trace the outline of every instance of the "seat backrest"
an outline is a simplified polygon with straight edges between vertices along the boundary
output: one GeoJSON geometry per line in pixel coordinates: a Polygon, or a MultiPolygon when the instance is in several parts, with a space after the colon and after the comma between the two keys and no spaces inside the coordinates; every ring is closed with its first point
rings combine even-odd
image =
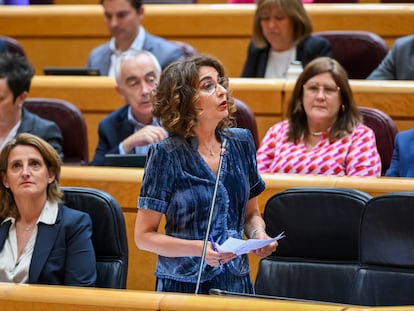
{"type": "Polygon", "coordinates": [[[171,40],[170,42],[171,42],[176,45],[180,47],[182,50],[186,58],[192,56],[197,55],[197,51],[196,50],[193,46],[186,42],[182,41],[171,40]]]}
{"type": "Polygon", "coordinates": [[[414,298],[412,294],[414,281],[414,228],[413,224],[414,214],[414,192],[402,193],[390,193],[372,198],[367,204],[362,216],[360,236],[360,260],[361,266],[352,297],[351,303],[373,306],[398,305],[414,305],[414,298]]]}
{"type": "Polygon", "coordinates": [[[233,98],[234,101],[236,105],[237,110],[235,114],[236,122],[236,127],[248,129],[251,131],[254,141],[257,150],[259,146],[258,132],[256,120],[253,112],[249,106],[241,100],[236,98],[233,98]]]}
{"type": "Polygon", "coordinates": [[[364,79],[377,67],[388,52],[388,47],[384,39],[375,33],[364,31],[347,31],[322,31],[316,32],[313,34],[321,36],[328,40],[331,44],[333,49],[333,56],[346,70],[350,79],[364,79]]]}
{"type": "Polygon", "coordinates": [[[122,289],[126,288],[128,265],[128,246],[125,222],[121,208],[116,200],[109,194],[101,190],[91,188],[69,187],[62,187],[64,194],[64,203],[69,207],[88,213],[92,220],[92,225],[93,231],[92,236],[92,240],[95,252],[97,265],[97,278],[96,287],[109,288],[117,288],[122,289]]]}
{"type": "Polygon", "coordinates": [[[270,236],[275,236],[283,230],[287,237],[280,241],[276,254],[278,256],[307,258],[319,260],[358,260],[359,245],[358,241],[361,215],[366,202],[370,199],[371,195],[355,189],[320,187],[302,187],[288,189],[271,197],[265,205],[264,216],[267,231],[270,236]]]}
{"type": "Polygon", "coordinates": [[[89,152],[88,145],[87,126],[81,111],[73,104],[65,100],[52,98],[27,98],[24,103],[24,107],[31,112],[36,114],[45,119],[52,120],[58,125],[62,133],[63,138],[62,145],[64,155],[63,164],[86,165],[89,160],[89,152]]]}
{"type": "Polygon", "coordinates": [[[274,254],[260,261],[259,268],[255,283],[255,289],[258,294],[301,299],[315,300],[329,302],[344,303],[348,301],[355,276],[358,270],[358,255],[360,220],[365,203],[372,197],[367,193],[352,189],[313,187],[305,187],[288,189],[271,197],[266,204],[264,212],[264,217],[266,224],[266,230],[271,237],[285,230],[286,237],[279,241],[279,246],[274,254]]]}
{"type": "Polygon", "coordinates": [[[24,57],[26,57],[26,54],[23,48],[19,42],[15,39],[11,37],[2,35],[0,35],[0,40],[5,47],[6,52],[15,53],[16,53],[24,57]]]}
{"type": "Polygon", "coordinates": [[[386,172],[389,167],[391,162],[394,145],[395,136],[398,132],[396,124],[390,116],[384,112],[380,110],[375,108],[365,107],[359,107],[361,113],[363,117],[363,123],[374,131],[376,139],[377,148],[381,158],[382,169],[381,170],[381,175],[384,176],[386,172]]]}

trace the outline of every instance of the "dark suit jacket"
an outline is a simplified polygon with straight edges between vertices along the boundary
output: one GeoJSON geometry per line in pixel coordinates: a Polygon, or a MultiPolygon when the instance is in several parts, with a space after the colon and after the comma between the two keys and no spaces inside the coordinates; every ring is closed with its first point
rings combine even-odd
{"type": "Polygon", "coordinates": [[[90,164],[93,165],[103,165],[104,163],[105,154],[119,154],[119,143],[129,136],[134,133],[134,127],[128,121],[128,109],[129,105],[127,104],[122,107],[111,113],[106,117],[99,123],[98,131],[99,139],[98,144],[96,148],[94,157],[90,164]]]}
{"type": "Polygon", "coordinates": [[[380,64],[367,78],[371,80],[414,80],[414,35],[410,35],[404,37],[398,38],[391,49],[387,54],[380,64]]]}
{"type": "Polygon", "coordinates": [[[0,40],[0,53],[3,53],[7,51],[7,47],[5,41],[1,39],[0,40]]]}
{"type": "MultiPolygon", "coordinates": [[[[76,286],[94,286],[96,281],[96,260],[91,238],[92,232],[91,218],[88,214],[60,205],[56,222],[53,226],[41,223],[38,224],[38,232],[29,271],[29,284],[35,284],[65,285],[76,286]]],[[[1,224],[4,219],[0,219],[0,251],[2,250],[9,232],[11,220],[1,224]]]]}
{"type": "Polygon", "coordinates": [[[398,132],[395,138],[395,144],[391,162],[390,166],[386,172],[386,176],[403,177],[414,177],[414,129],[398,132]]]}
{"type": "Polygon", "coordinates": [[[62,135],[60,130],[56,123],[52,121],[44,119],[30,112],[26,109],[22,107],[22,118],[20,126],[17,131],[17,134],[22,133],[30,133],[37,136],[42,138],[50,144],[51,144],[61,157],[63,159],[64,154],[62,148],[62,135]]]}
{"type": "MultiPolygon", "coordinates": [[[[184,58],[184,52],[179,46],[172,43],[160,37],[152,35],[146,32],[145,41],[144,40],[143,50],[146,50],[152,53],[157,59],[161,65],[162,69],[172,62],[180,59],[184,58]]],[[[108,75],[111,61],[112,52],[110,48],[109,42],[99,46],[92,50],[89,56],[88,60],[87,67],[91,68],[95,68],[99,69],[101,75],[108,75]]]]}
{"type": "MultiPolygon", "coordinates": [[[[333,53],[332,47],[328,40],[319,36],[309,36],[299,43],[296,50],[296,60],[301,61],[303,67],[307,65],[312,60],[318,57],[325,56],[332,57],[333,53]]],[[[265,74],[269,53],[271,48],[269,46],[265,48],[258,48],[251,42],[248,49],[248,55],[242,72],[241,77],[252,78],[263,78],[265,74]]]]}

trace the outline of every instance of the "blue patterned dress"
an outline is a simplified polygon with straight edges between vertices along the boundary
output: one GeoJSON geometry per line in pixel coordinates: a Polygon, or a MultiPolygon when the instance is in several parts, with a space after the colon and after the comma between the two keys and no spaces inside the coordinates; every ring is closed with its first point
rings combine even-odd
{"type": "MultiPolygon", "coordinates": [[[[138,203],[139,209],[148,209],[162,213],[166,216],[165,234],[179,238],[191,240],[204,240],[215,183],[216,175],[203,159],[197,150],[199,140],[195,137],[187,139],[177,136],[172,136],[150,147],[138,203]]],[[[248,130],[236,128],[227,129],[222,133],[216,132],[222,142],[225,135],[227,139],[226,151],[224,152],[220,178],[210,232],[218,244],[222,244],[229,237],[243,239],[245,213],[248,200],[260,194],[265,189],[265,184],[257,170],[254,141],[251,134],[248,130]]],[[[198,275],[200,261],[200,257],[170,257],[158,256],[156,272],[158,291],[169,291],[194,293],[198,275]]],[[[206,264],[203,269],[199,293],[208,293],[209,288],[214,288],[236,292],[253,293],[253,287],[250,277],[250,270],[247,255],[241,255],[226,264],[226,271],[222,272],[218,267],[212,267],[206,264]]]]}

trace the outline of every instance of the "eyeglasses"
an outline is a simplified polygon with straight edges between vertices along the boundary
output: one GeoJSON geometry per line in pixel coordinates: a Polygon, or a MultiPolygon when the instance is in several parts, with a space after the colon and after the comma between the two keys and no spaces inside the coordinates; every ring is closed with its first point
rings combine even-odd
{"type": "Polygon", "coordinates": [[[213,95],[217,90],[217,86],[219,85],[223,87],[223,88],[227,90],[229,83],[229,79],[226,77],[221,77],[216,81],[218,82],[215,82],[212,80],[211,79],[203,80],[199,90],[209,95],[213,95]]]}
{"type": "Polygon", "coordinates": [[[340,89],[340,87],[336,85],[329,85],[321,86],[317,84],[313,84],[307,85],[306,83],[303,87],[306,95],[313,96],[314,96],[318,95],[320,90],[322,90],[322,93],[327,97],[331,97],[335,95],[340,89]]]}

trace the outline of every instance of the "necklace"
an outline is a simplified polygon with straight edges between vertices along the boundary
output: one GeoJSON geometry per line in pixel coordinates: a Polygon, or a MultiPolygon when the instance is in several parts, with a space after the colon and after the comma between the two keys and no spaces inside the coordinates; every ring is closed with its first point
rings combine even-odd
{"type": "Polygon", "coordinates": [[[204,145],[200,145],[202,146],[208,151],[210,156],[213,157],[215,156],[214,148],[214,144],[213,144],[208,148],[208,147],[204,145]]]}
{"type": "Polygon", "coordinates": [[[35,225],[32,226],[20,227],[21,229],[22,230],[26,232],[28,232],[33,231],[33,230],[35,226],[35,225]]]}
{"type": "Polygon", "coordinates": [[[310,133],[312,136],[319,137],[323,135],[323,132],[321,131],[319,132],[312,132],[310,133]]]}

